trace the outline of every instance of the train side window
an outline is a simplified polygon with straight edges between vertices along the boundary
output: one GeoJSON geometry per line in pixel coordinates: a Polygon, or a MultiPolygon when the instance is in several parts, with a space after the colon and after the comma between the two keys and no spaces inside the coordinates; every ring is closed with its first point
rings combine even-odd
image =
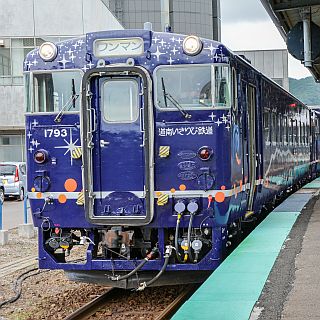
{"type": "Polygon", "coordinates": [[[285,115],[283,118],[283,141],[286,145],[288,141],[288,123],[287,118],[285,115]]]}
{"type": "Polygon", "coordinates": [[[230,72],[228,67],[224,67],[222,66],[220,67],[214,67],[214,83],[215,87],[214,94],[214,102],[216,107],[230,106],[230,79],[229,81],[230,76],[229,72],[230,72]]]}
{"type": "Polygon", "coordinates": [[[134,122],[138,119],[139,113],[139,89],[138,82],[133,79],[112,79],[104,82],[102,88],[102,96],[103,114],[105,122],[134,122]]]}
{"type": "Polygon", "coordinates": [[[309,141],[310,131],[310,127],[308,122],[306,125],[306,133],[307,145],[309,145],[309,141]]]}
{"type": "Polygon", "coordinates": [[[24,76],[24,81],[25,97],[24,101],[25,109],[26,112],[30,112],[32,111],[31,100],[31,86],[30,81],[31,83],[31,77],[30,73],[25,73],[24,76]]]}
{"type": "Polygon", "coordinates": [[[282,121],[282,114],[279,114],[278,117],[278,140],[281,144],[283,140],[282,138],[284,137],[282,137],[283,133],[281,132],[283,132],[282,121]]]}
{"type": "Polygon", "coordinates": [[[264,138],[266,142],[270,142],[270,115],[269,111],[267,111],[263,113],[263,124],[264,134],[264,138]]]}
{"type": "Polygon", "coordinates": [[[235,113],[237,113],[238,109],[238,101],[237,84],[237,74],[235,68],[232,68],[232,106],[235,113]]]}
{"type": "Polygon", "coordinates": [[[272,112],[271,117],[271,139],[272,143],[275,143],[277,140],[277,118],[276,113],[272,112]]]}
{"type": "Polygon", "coordinates": [[[293,140],[294,145],[297,145],[298,143],[298,121],[296,120],[294,120],[293,126],[294,132],[293,137],[294,135],[294,142],[293,140]]]}
{"type": "Polygon", "coordinates": [[[289,119],[288,122],[288,141],[291,146],[293,143],[293,124],[294,120],[293,119],[289,119]]]}

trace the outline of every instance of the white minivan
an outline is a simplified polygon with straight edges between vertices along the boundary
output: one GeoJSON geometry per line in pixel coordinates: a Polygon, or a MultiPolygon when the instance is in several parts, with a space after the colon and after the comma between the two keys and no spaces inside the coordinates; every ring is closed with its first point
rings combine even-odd
{"type": "Polygon", "coordinates": [[[0,162],[0,181],[2,182],[4,189],[4,196],[6,197],[11,196],[15,196],[18,200],[23,201],[26,190],[26,164],[23,162],[0,162]]]}

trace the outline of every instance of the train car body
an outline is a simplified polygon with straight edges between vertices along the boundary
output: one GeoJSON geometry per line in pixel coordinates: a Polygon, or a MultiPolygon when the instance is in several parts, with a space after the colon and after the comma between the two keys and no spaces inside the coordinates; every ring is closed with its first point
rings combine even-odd
{"type": "Polygon", "coordinates": [[[34,224],[39,230],[39,264],[42,269],[64,269],[70,279],[108,284],[128,288],[141,288],[152,285],[201,281],[221,263],[226,249],[241,227],[241,223],[259,214],[265,203],[271,202],[291,187],[317,173],[318,152],[312,145],[312,119],[309,111],[303,104],[220,43],[210,40],[170,33],[159,33],[146,30],[124,30],[92,33],[80,38],[58,43],[56,47],[43,47],[28,54],[25,61],[26,101],[27,105],[26,126],[28,189],[34,224]],[[87,245],[85,254],[81,260],[66,258],[76,245],[87,245]]]}

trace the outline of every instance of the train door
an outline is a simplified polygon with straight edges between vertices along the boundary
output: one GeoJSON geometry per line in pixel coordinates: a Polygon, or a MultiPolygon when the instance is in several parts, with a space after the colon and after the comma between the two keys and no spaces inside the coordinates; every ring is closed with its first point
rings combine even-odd
{"type": "Polygon", "coordinates": [[[256,188],[256,176],[257,162],[256,131],[256,88],[251,85],[247,85],[247,111],[248,119],[247,123],[248,137],[247,143],[248,143],[247,147],[248,154],[247,152],[248,174],[248,182],[250,187],[249,189],[247,211],[249,215],[253,213],[253,204],[256,188]]]}
{"type": "Polygon", "coordinates": [[[87,89],[83,123],[84,145],[87,152],[84,156],[84,169],[85,203],[86,214],[89,221],[96,224],[110,224],[141,225],[149,223],[152,219],[153,213],[151,204],[153,174],[150,170],[152,161],[150,157],[150,139],[153,135],[152,131],[150,108],[148,108],[148,92],[150,85],[147,75],[138,68],[133,67],[128,70],[109,68],[105,72],[93,73],[87,82],[87,89]]]}

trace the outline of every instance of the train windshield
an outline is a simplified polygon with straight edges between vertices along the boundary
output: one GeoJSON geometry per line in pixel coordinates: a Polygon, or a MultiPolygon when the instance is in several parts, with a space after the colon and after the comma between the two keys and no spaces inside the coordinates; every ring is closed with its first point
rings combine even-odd
{"type": "Polygon", "coordinates": [[[27,107],[27,111],[38,112],[58,112],[62,110],[65,111],[78,111],[80,106],[80,101],[79,97],[82,74],[80,71],[59,71],[57,72],[50,72],[36,73],[32,74],[32,79],[28,79],[28,76],[25,77],[26,97],[29,101],[26,102],[27,107]]]}
{"type": "Polygon", "coordinates": [[[172,101],[166,99],[166,96],[171,95],[178,104],[184,109],[220,108],[230,107],[230,66],[192,65],[184,65],[182,66],[169,66],[161,67],[156,70],[156,96],[157,106],[162,109],[177,110],[172,101]]]}

